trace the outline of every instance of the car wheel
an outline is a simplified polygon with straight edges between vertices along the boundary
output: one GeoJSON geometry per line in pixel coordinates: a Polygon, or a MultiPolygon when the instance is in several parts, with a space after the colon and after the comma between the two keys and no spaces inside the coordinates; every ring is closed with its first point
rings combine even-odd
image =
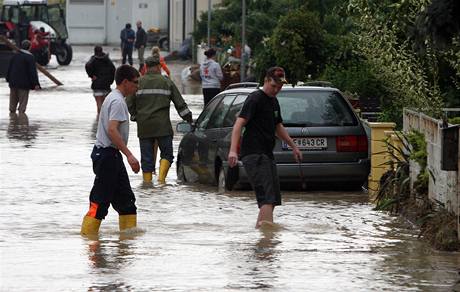
{"type": "Polygon", "coordinates": [[[187,182],[186,178],[185,173],[184,167],[181,161],[179,159],[177,162],[177,178],[178,180],[183,182],[187,182]]]}
{"type": "Polygon", "coordinates": [[[72,59],[73,51],[72,53],[72,48],[69,44],[65,43],[62,44],[62,45],[56,48],[56,53],[57,61],[59,64],[60,65],[69,65],[72,59]]]}
{"type": "Polygon", "coordinates": [[[159,45],[162,50],[169,51],[169,43],[167,38],[163,38],[165,39],[161,39],[159,42],[159,45]]]}

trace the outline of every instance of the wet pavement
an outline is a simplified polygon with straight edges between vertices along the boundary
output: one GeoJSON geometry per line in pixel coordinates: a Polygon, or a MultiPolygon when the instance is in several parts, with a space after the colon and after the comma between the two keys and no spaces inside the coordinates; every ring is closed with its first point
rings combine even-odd
{"type": "MultiPolygon", "coordinates": [[[[137,198],[139,229],[126,235],[118,233],[118,215],[112,208],[102,224],[98,241],[82,238],[79,233],[81,221],[88,208],[88,196],[94,178],[89,157],[94,141],[96,125],[96,107],[83,66],[91,51],[90,47],[74,47],[75,59],[70,66],[49,69],[65,86],[57,87],[40,74],[43,90],[31,93],[26,115],[8,117],[8,87],[3,78],[0,82],[1,207],[0,244],[0,291],[246,291],[255,289],[265,291],[452,291],[452,286],[459,280],[460,254],[435,251],[417,237],[417,230],[404,220],[381,212],[373,211],[365,193],[332,191],[283,192],[283,205],[275,210],[275,219],[282,227],[278,230],[264,231],[254,230],[258,210],[251,190],[218,194],[215,187],[181,184],[176,181],[175,164],[169,172],[166,186],[142,187],[142,175],[129,172],[131,183],[137,198]]],[[[181,61],[170,65],[179,88],[186,93],[185,98],[196,118],[202,107],[199,84],[192,82],[180,83],[180,73],[189,63],[181,61]]],[[[129,146],[139,159],[139,145],[136,135],[136,124],[131,122],[129,146]]],[[[180,119],[172,107],[172,118],[176,124],[180,119]]],[[[180,134],[174,137],[175,151],[180,140],[180,134]]],[[[117,59],[120,53],[115,50],[109,53],[117,59]]]]}

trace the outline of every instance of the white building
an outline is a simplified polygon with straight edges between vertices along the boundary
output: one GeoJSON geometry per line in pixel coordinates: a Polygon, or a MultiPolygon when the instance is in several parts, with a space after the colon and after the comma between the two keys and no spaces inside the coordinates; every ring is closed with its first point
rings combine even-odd
{"type": "Polygon", "coordinates": [[[120,43],[120,31],[125,27],[126,23],[131,23],[133,29],[136,30],[135,26],[136,20],[142,20],[144,29],[152,27],[160,28],[161,30],[168,31],[169,15],[169,5],[168,0],[67,0],[67,24],[69,32],[69,42],[75,44],[94,44],[98,43],[109,44],[116,44],[120,43]]]}
{"type": "Polygon", "coordinates": [[[222,1],[220,0],[67,0],[67,24],[69,32],[69,42],[75,44],[118,44],[120,40],[119,36],[126,23],[131,23],[134,30],[136,21],[141,20],[145,29],[152,27],[156,27],[169,33],[169,42],[171,51],[179,48],[185,38],[190,37],[199,16],[203,11],[207,11],[209,2],[213,5],[222,1]]]}

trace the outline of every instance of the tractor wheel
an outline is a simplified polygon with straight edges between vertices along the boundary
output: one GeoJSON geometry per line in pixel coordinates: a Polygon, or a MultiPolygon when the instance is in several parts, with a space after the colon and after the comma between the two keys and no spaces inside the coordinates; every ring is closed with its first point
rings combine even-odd
{"type": "Polygon", "coordinates": [[[56,48],[56,52],[57,62],[61,65],[69,65],[72,59],[72,48],[69,44],[65,43],[63,43],[63,44],[56,48]]]}

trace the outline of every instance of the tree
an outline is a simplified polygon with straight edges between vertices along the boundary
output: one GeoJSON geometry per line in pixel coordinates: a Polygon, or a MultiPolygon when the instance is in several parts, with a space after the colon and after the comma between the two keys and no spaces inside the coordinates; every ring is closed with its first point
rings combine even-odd
{"type": "Polygon", "coordinates": [[[302,9],[290,12],[281,18],[270,39],[269,44],[270,45],[277,64],[285,68],[291,83],[295,84],[299,81],[304,81],[310,78],[314,78],[318,77],[324,66],[324,62],[325,58],[323,54],[324,48],[324,31],[322,30],[318,15],[302,9]]]}
{"type": "Polygon", "coordinates": [[[389,94],[386,98],[390,101],[387,111],[397,111],[397,116],[402,116],[402,108],[407,107],[412,107],[422,110],[435,117],[440,117],[443,101],[437,78],[438,63],[432,52],[428,51],[424,58],[420,58],[413,49],[409,35],[420,12],[428,4],[428,0],[385,0],[381,1],[351,0],[349,6],[359,28],[358,32],[359,38],[359,48],[362,53],[369,61],[376,75],[385,86],[389,94]]]}

